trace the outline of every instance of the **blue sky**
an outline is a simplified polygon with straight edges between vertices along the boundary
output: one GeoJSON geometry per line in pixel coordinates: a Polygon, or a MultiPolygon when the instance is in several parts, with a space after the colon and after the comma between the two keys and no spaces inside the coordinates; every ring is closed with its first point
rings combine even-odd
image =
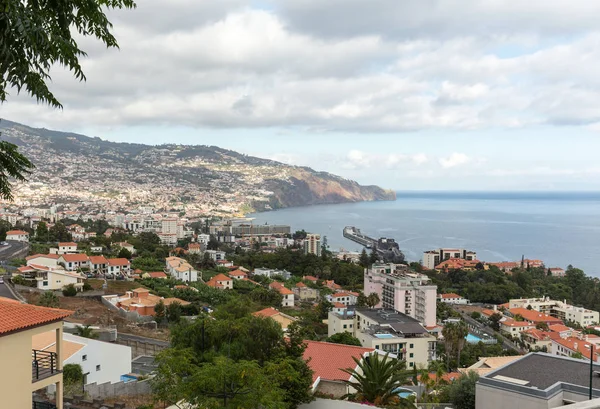
{"type": "Polygon", "coordinates": [[[564,1],[492,2],[484,0],[328,0],[201,1],[197,0],[145,1],[134,11],[110,12],[121,50],[106,50],[90,39],[80,40],[89,57],[82,62],[88,81],[81,84],[58,66],[53,72],[52,88],[66,109],[57,112],[13,91],[0,116],[30,125],[78,132],[111,140],[154,144],[172,143],[216,145],[253,155],[324,170],[365,183],[397,189],[442,190],[600,190],[600,168],[596,157],[600,147],[600,35],[596,17],[600,14],[600,2],[572,0],[566,10],[564,1]]]}

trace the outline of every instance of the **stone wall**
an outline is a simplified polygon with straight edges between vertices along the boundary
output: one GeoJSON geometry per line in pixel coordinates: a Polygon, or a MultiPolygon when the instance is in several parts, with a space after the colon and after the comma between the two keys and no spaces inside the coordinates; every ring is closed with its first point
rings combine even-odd
{"type": "Polygon", "coordinates": [[[117,337],[117,343],[123,345],[131,347],[132,351],[132,357],[137,357],[143,355],[151,356],[155,356],[159,352],[163,350],[168,347],[156,343],[140,341],[141,340],[134,340],[126,338],[117,337]]]}
{"type": "Polygon", "coordinates": [[[85,386],[85,394],[94,399],[121,396],[126,396],[147,395],[151,393],[151,388],[150,383],[147,379],[142,381],[121,382],[113,383],[104,383],[100,384],[92,383],[85,386]]]}

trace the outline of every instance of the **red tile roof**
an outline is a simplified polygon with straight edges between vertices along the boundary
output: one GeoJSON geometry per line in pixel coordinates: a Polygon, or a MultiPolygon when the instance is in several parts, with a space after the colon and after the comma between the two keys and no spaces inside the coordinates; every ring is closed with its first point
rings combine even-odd
{"type": "Polygon", "coordinates": [[[57,259],[61,256],[57,254],[37,254],[30,256],[26,257],[26,260],[30,260],[35,258],[42,257],[53,259],[57,259]]]}
{"type": "Polygon", "coordinates": [[[307,346],[303,354],[303,358],[308,361],[308,365],[313,372],[313,382],[318,378],[329,380],[349,380],[351,376],[340,369],[354,368],[357,366],[352,358],[355,357],[360,359],[367,353],[371,353],[375,349],[347,345],[307,340],[305,342],[307,346]]]}
{"type": "Polygon", "coordinates": [[[303,279],[306,280],[315,282],[319,280],[316,277],[308,275],[309,276],[303,276],[303,279]]]}
{"type": "Polygon", "coordinates": [[[549,325],[549,330],[551,331],[558,332],[571,331],[572,329],[562,324],[552,324],[554,325],[549,325]]]}
{"type": "Polygon", "coordinates": [[[438,296],[442,299],[449,299],[462,298],[461,296],[455,293],[444,293],[446,294],[441,294],[438,296]]]}
{"type": "Polygon", "coordinates": [[[89,259],[92,264],[108,264],[108,260],[103,256],[90,256],[89,259]]]}
{"type": "MultiPolygon", "coordinates": [[[[591,355],[591,344],[589,343],[574,337],[570,337],[565,339],[561,338],[554,338],[551,342],[555,342],[564,347],[571,350],[571,351],[580,352],[585,358],[590,359],[591,355]]],[[[598,361],[599,352],[595,348],[593,361],[598,361]]]]}
{"type": "Polygon", "coordinates": [[[11,230],[6,232],[6,235],[23,235],[28,234],[27,232],[20,230],[11,230]]]}
{"type": "Polygon", "coordinates": [[[17,301],[2,297],[0,297],[0,336],[6,335],[13,332],[25,330],[36,326],[50,323],[60,321],[72,314],[72,311],[37,306],[26,304],[22,304],[17,301]]]}
{"type": "Polygon", "coordinates": [[[129,265],[129,260],[128,260],[125,258],[116,258],[112,259],[109,259],[107,260],[109,265],[114,266],[120,266],[129,265]]]}
{"type": "Polygon", "coordinates": [[[302,288],[307,287],[306,284],[302,283],[303,282],[298,282],[296,285],[297,288],[302,288]]]}
{"type": "Polygon", "coordinates": [[[513,316],[517,314],[521,315],[525,320],[535,323],[545,322],[549,324],[562,324],[562,321],[559,319],[546,314],[544,314],[534,310],[529,310],[525,308],[513,308],[509,310],[513,316]]]}
{"type": "Polygon", "coordinates": [[[253,313],[254,316],[268,318],[266,317],[271,317],[280,314],[280,312],[274,308],[273,307],[269,307],[262,310],[253,313]]]}
{"type": "Polygon", "coordinates": [[[248,274],[238,269],[233,271],[232,270],[229,274],[232,276],[235,276],[240,277],[238,276],[247,277],[248,274]]]}
{"type": "Polygon", "coordinates": [[[77,244],[74,242],[60,242],[58,243],[59,247],[77,247],[77,244]]]}
{"type": "Polygon", "coordinates": [[[60,256],[66,261],[64,262],[85,262],[89,260],[89,257],[85,254],[64,254],[60,256]]]}

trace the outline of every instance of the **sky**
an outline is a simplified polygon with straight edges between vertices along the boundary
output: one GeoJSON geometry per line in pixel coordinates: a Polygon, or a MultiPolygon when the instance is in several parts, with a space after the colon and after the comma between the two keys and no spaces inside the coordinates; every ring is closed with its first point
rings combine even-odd
{"type": "Polygon", "coordinates": [[[168,0],[139,0],[137,9],[108,12],[121,49],[107,49],[89,37],[78,42],[89,55],[81,61],[87,80],[84,84],[59,67],[53,68],[51,89],[65,107],[60,112],[11,89],[8,101],[0,106],[0,117],[38,127],[82,133],[110,140],[151,144],[174,143],[215,145],[253,155],[327,171],[364,183],[402,190],[600,190],[600,35],[600,2],[585,0],[401,0],[168,0]]]}

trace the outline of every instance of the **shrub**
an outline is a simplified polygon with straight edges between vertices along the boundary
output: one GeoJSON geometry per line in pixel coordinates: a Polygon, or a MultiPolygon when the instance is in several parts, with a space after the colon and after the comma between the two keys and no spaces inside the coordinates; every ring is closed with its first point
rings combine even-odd
{"type": "Polygon", "coordinates": [[[89,283],[85,282],[83,286],[83,291],[89,291],[93,290],[93,288],[89,283]]]}
{"type": "Polygon", "coordinates": [[[41,296],[38,302],[39,305],[42,306],[46,307],[57,308],[59,305],[59,300],[56,294],[50,291],[46,292],[44,292],[41,296]]]}
{"type": "Polygon", "coordinates": [[[63,366],[63,377],[65,383],[70,383],[81,382],[83,379],[83,374],[82,367],[78,364],[67,364],[63,366]]]}
{"type": "Polygon", "coordinates": [[[77,290],[73,284],[68,284],[70,285],[65,286],[62,291],[64,296],[67,297],[72,297],[76,296],[77,292],[77,290]]]}

